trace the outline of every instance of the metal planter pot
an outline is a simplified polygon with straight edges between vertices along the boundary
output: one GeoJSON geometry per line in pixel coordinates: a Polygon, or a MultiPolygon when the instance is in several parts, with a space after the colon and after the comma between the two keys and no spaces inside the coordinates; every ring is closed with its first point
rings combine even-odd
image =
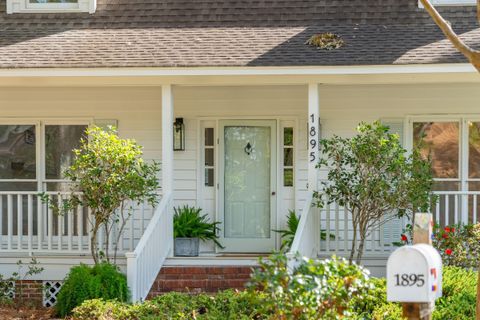
{"type": "Polygon", "coordinates": [[[175,238],[174,241],[174,254],[175,256],[186,257],[195,257],[199,255],[199,238],[175,238]]]}

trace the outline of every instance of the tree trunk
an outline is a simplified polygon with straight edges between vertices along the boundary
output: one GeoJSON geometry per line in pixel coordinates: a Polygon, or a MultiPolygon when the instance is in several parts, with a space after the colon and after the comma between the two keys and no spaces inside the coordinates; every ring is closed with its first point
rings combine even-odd
{"type": "Polygon", "coordinates": [[[365,231],[361,230],[360,233],[360,240],[359,245],[357,251],[356,264],[359,265],[360,265],[363,254],[365,241],[366,235],[365,236],[365,231]]]}
{"type": "MultiPolygon", "coordinates": [[[[425,9],[450,42],[452,43],[457,50],[463,54],[476,69],[480,72],[480,51],[474,49],[469,46],[453,31],[452,27],[438,12],[432,5],[429,0],[420,0],[425,9]]],[[[480,21],[480,1],[477,1],[477,17],[480,21]]]]}
{"type": "Polygon", "coordinates": [[[349,259],[349,264],[352,264],[354,256],[355,256],[356,248],[357,229],[355,222],[351,221],[353,222],[353,235],[351,251],[349,259]]]}
{"type": "Polygon", "coordinates": [[[98,225],[94,225],[92,228],[92,234],[90,240],[91,254],[95,264],[98,264],[98,260],[97,241],[98,225]]]}

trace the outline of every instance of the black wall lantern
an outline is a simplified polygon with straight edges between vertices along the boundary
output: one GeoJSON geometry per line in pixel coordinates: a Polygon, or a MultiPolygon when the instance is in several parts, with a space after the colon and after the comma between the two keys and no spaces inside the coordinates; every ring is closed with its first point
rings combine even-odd
{"type": "Polygon", "coordinates": [[[176,151],[184,151],[185,149],[185,127],[184,123],[183,118],[176,118],[174,123],[173,126],[173,150],[176,151]]]}

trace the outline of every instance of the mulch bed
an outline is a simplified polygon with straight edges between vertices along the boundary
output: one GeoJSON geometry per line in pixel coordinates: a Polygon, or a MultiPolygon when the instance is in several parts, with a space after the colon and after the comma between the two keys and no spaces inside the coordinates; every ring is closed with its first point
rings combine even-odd
{"type": "Polygon", "coordinates": [[[0,319],[22,320],[26,319],[37,320],[43,320],[56,319],[53,315],[53,308],[29,307],[3,306],[0,306],[0,319]]]}

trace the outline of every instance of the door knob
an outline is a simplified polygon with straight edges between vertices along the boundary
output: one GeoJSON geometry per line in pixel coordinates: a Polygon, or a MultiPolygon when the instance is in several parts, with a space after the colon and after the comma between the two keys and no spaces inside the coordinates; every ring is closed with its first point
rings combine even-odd
{"type": "Polygon", "coordinates": [[[274,190],[271,194],[273,195],[271,196],[275,196],[276,194],[276,192],[274,190]]]}

